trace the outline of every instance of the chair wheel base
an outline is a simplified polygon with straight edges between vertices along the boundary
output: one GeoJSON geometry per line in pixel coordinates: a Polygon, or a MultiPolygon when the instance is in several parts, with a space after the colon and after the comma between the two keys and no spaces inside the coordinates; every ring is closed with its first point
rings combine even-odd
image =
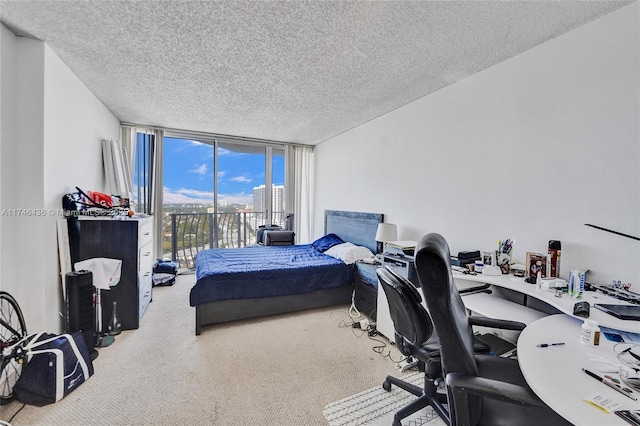
{"type": "Polygon", "coordinates": [[[382,383],[382,387],[385,391],[390,392],[391,390],[391,383],[386,380],[382,383]]]}

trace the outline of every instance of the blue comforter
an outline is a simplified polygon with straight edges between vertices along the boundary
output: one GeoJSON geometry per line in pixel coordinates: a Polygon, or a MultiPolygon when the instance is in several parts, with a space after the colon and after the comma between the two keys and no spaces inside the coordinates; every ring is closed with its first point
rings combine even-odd
{"type": "Polygon", "coordinates": [[[352,284],[354,267],[320,252],[310,245],[294,245],[290,246],[263,246],[234,249],[212,249],[199,252],[195,257],[197,281],[190,293],[190,305],[194,306],[210,302],[233,299],[246,299],[307,293],[322,289],[332,288],[352,284]]]}

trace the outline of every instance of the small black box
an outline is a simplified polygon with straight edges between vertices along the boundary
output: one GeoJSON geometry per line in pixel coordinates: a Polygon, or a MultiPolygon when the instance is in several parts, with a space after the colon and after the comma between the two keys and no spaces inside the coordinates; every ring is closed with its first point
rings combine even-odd
{"type": "Polygon", "coordinates": [[[573,313],[576,317],[577,316],[588,318],[590,315],[590,307],[589,303],[585,301],[580,301],[582,302],[577,302],[574,306],[573,313]]]}
{"type": "MultiPolygon", "coordinates": [[[[480,260],[481,258],[480,251],[476,250],[473,250],[469,251],[460,251],[457,256],[460,261],[462,262],[468,260],[474,261],[476,260],[480,260]]],[[[472,262],[467,262],[470,263],[472,262]]]]}

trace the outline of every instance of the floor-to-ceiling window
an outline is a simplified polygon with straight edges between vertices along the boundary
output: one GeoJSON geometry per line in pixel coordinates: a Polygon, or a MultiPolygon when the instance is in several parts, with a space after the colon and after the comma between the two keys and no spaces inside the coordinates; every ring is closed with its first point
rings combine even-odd
{"type": "Polygon", "coordinates": [[[230,248],[254,244],[257,227],[263,224],[276,224],[284,226],[286,217],[284,188],[285,168],[285,147],[216,139],[175,137],[164,135],[163,237],[164,256],[178,260],[182,267],[193,267],[193,256],[200,250],[211,247],[230,248]]]}
{"type": "Polygon", "coordinates": [[[219,239],[219,247],[235,247],[244,246],[255,243],[255,231],[259,225],[264,224],[267,219],[264,200],[269,182],[266,175],[266,148],[262,146],[223,142],[216,142],[216,184],[217,228],[220,232],[219,239]]]}
{"type": "Polygon", "coordinates": [[[163,258],[172,258],[172,253],[178,258],[183,267],[193,266],[186,263],[186,259],[192,259],[196,252],[198,247],[210,247],[212,241],[210,229],[210,215],[214,210],[214,172],[213,168],[214,150],[213,145],[187,139],[164,137],[163,186],[163,209],[162,213],[163,227],[163,258]]]}

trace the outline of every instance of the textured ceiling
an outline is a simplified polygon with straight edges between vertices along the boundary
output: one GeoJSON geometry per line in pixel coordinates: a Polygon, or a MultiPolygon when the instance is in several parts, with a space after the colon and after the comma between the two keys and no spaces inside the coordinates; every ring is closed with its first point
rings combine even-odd
{"type": "Polygon", "coordinates": [[[632,2],[628,1],[256,1],[0,1],[0,19],[12,32],[45,41],[76,75],[121,121],[171,128],[308,144],[316,144],[531,48],[632,2]]]}

